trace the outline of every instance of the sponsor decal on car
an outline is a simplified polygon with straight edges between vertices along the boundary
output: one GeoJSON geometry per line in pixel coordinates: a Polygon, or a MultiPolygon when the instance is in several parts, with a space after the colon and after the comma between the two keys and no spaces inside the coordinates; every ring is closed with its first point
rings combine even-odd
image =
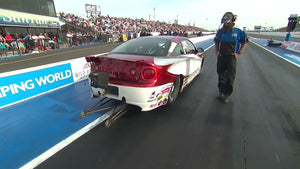
{"type": "Polygon", "coordinates": [[[163,105],[163,101],[162,100],[158,102],[158,106],[159,106],[163,105]]]}
{"type": "Polygon", "coordinates": [[[158,98],[157,96],[157,101],[159,101],[163,99],[163,96],[161,94],[158,98]]]}
{"type": "Polygon", "coordinates": [[[160,91],[161,92],[155,92],[155,91],[151,93],[150,97],[149,95],[149,100],[147,102],[149,103],[154,102],[156,102],[152,104],[151,103],[150,108],[153,108],[163,105],[164,103],[165,98],[167,98],[172,86],[172,84],[168,84],[168,85],[162,87],[160,91]]]}
{"type": "Polygon", "coordinates": [[[156,91],[152,92],[150,96],[149,95],[149,100],[146,102],[151,102],[156,101],[155,92],[156,91]]]}
{"type": "Polygon", "coordinates": [[[162,94],[169,93],[171,89],[171,87],[167,87],[163,89],[162,90],[162,94]]]}
{"type": "Polygon", "coordinates": [[[157,103],[153,104],[152,105],[151,103],[150,108],[154,108],[157,107],[157,103]]]}

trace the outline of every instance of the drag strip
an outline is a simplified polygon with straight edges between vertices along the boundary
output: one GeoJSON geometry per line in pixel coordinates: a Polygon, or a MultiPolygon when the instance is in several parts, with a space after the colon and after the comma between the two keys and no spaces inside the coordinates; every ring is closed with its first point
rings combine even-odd
{"type": "Polygon", "coordinates": [[[104,168],[108,169],[123,168],[137,169],[170,168],[220,168],[224,169],[241,168],[248,168],[297,169],[300,165],[299,134],[300,118],[299,95],[300,73],[299,68],[279,58],[273,54],[251,43],[238,61],[238,71],[235,86],[235,90],[231,101],[227,104],[220,103],[216,98],[218,93],[217,88],[216,59],[213,48],[206,51],[206,58],[203,72],[180,96],[172,106],[162,107],[153,111],[144,113],[133,110],[122,116],[109,130],[102,125],[96,127],[37,167],[42,169],[53,168],[104,168]]]}
{"type": "Polygon", "coordinates": [[[300,54],[296,52],[284,49],[280,47],[271,47],[267,45],[268,39],[265,39],[251,38],[251,41],[264,49],[265,49],[277,56],[299,67],[300,67],[300,54]]]}
{"type": "MultiPolygon", "coordinates": [[[[0,109],[1,117],[0,144],[6,146],[1,146],[0,153],[0,159],[1,167],[8,168],[33,168],[66,146],[91,129],[104,121],[108,117],[110,112],[106,111],[90,115],[85,118],[80,117],[81,113],[94,104],[100,101],[100,99],[91,99],[87,80],[81,81],[42,95],[30,99],[11,106],[5,107],[0,109]]],[[[56,51],[47,52],[39,54],[20,57],[15,60],[7,60],[1,63],[1,67],[6,65],[8,69],[13,65],[20,65],[15,67],[21,68],[16,72],[22,72],[22,70],[27,68],[27,64],[31,64],[30,69],[37,64],[41,67],[40,64],[49,59],[53,59],[50,63],[58,61],[62,59],[66,59],[69,57],[64,57],[65,54],[71,55],[72,59],[79,56],[81,51],[85,54],[95,54],[99,50],[97,45],[84,47],[78,47],[70,49],[63,49],[56,51]]],[[[108,47],[102,46],[100,45],[101,51],[110,49],[108,47]]],[[[110,48],[117,44],[111,44],[110,48]]],[[[21,73],[20,77],[24,75],[21,73]]]]}
{"type": "MultiPolygon", "coordinates": [[[[206,57],[204,69],[201,75],[183,92],[174,105],[160,108],[150,112],[142,113],[132,108],[108,129],[99,124],[106,118],[100,113],[96,113],[81,119],[80,113],[98,101],[90,98],[86,80],[55,91],[0,110],[2,122],[0,126],[1,130],[0,141],[0,161],[1,167],[8,168],[32,168],[49,157],[52,157],[36,168],[179,168],[283,168],[296,169],[299,164],[299,130],[299,116],[300,108],[298,104],[299,68],[250,43],[248,48],[239,60],[235,92],[229,104],[225,105],[214,99],[217,94],[216,78],[216,60],[213,49],[206,50],[206,57]]],[[[60,60],[63,55],[50,55],[44,58],[58,57],[60,60]]],[[[94,54],[97,48],[90,48],[86,50],[94,54]]],[[[73,59],[80,51],[76,50],[74,53],[70,52],[73,59]]],[[[206,45],[211,46],[212,40],[206,45]]]]}

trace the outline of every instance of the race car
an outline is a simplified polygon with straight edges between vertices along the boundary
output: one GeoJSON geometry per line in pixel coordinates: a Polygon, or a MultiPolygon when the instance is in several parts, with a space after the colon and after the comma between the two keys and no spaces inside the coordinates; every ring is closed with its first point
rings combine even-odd
{"type": "Polygon", "coordinates": [[[187,38],[178,36],[149,36],[133,39],[125,42],[108,53],[85,57],[86,61],[90,63],[91,71],[89,75],[90,88],[92,93],[92,97],[106,97],[126,102],[126,103],[140,107],[142,111],[149,111],[163,105],[173,103],[186,86],[200,73],[204,62],[203,48],[196,48],[194,44],[187,38]]]}

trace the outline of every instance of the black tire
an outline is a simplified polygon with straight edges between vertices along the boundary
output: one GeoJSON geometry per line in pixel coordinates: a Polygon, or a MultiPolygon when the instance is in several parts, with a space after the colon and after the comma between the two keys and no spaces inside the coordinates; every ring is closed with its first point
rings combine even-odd
{"type": "Polygon", "coordinates": [[[204,63],[204,59],[203,57],[201,64],[201,68],[200,66],[201,70],[202,70],[204,63]]]}
{"type": "Polygon", "coordinates": [[[170,104],[174,102],[178,96],[181,88],[181,78],[179,75],[174,82],[169,94],[168,99],[168,104],[170,104]]]}

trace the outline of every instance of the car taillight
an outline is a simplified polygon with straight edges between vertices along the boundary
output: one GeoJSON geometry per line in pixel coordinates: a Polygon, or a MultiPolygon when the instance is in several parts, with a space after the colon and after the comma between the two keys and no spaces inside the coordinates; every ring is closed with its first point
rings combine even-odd
{"type": "Polygon", "coordinates": [[[133,68],[131,69],[130,70],[130,75],[132,76],[136,76],[137,72],[137,69],[133,68]]]}
{"type": "Polygon", "coordinates": [[[96,58],[95,56],[86,56],[85,58],[87,62],[94,62],[96,58]]]}
{"type": "Polygon", "coordinates": [[[99,57],[91,56],[87,56],[85,57],[86,61],[90,63],[90,67],[92,71],[99,71],[97,70],[101,69],[100,65],[98,64],[100,60],[99,61],[99,57]]]}
{"type": "Polygon", "coordinates": [[[143,71],[143,77],[146,79],[150,79],[154,77],[156,72],[155,71],[154,69],[148,68],[144,70],[143,71]]]}

